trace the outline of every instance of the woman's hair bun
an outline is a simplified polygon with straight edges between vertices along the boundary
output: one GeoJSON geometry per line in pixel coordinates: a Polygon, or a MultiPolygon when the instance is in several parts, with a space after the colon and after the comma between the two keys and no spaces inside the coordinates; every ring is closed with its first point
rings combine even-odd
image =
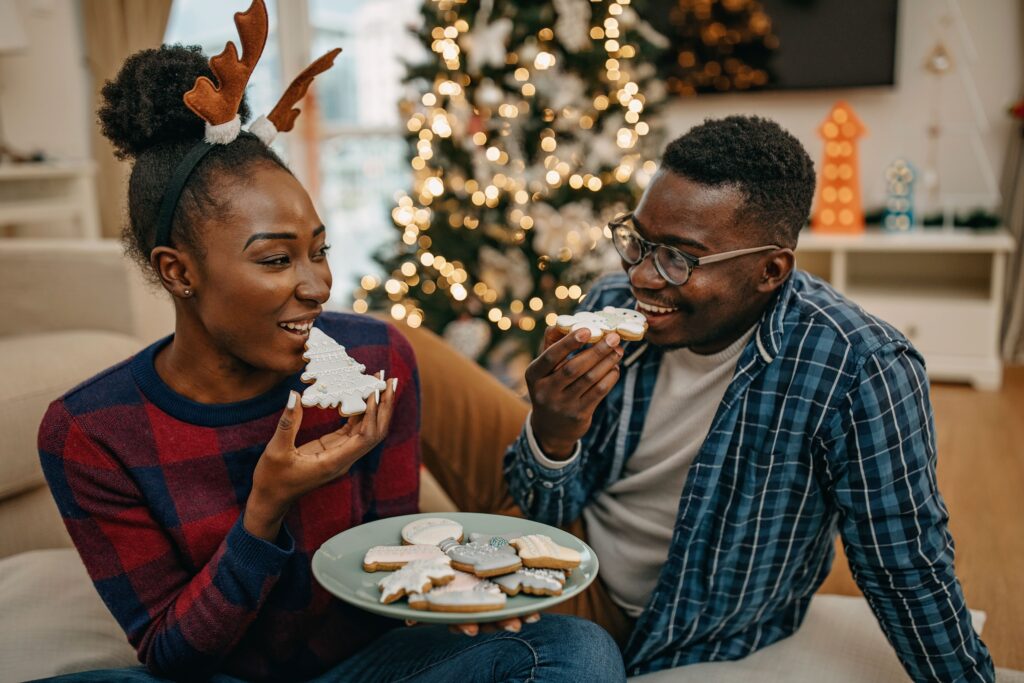
{"type": "MultiPolygon", "coordinates": [[[[113,144],[117,158],[136,158],[147,149],[159,144],[203,139],[206,123],[184,104],[183,95],[194,87],[196,78],[204,75],[215,81],[206,58],[199,46],[165,45],[160,48],[140,51],[127,58],[115,79],[106,82],[101,92],[102,103],[98,111],[98,117],[103,135],[113,144]]],[[[242,121],[247,121],[249,117],[248,106],[244,97],[239,110],[242,121]]]]}

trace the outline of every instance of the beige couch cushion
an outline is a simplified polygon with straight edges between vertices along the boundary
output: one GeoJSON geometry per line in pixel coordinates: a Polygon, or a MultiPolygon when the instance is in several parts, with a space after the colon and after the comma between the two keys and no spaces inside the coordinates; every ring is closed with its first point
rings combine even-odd
{"type": "Polygon", "coordinates": [[[97,331],[68,331],[0,338],[0,376],[5,380],[0,386],[0,434],[4,435],[3,456],[0,460],[0,498],[15,494],[43,482],[36,449],[38,426],[49,403],[83,380],[137,352],[142,345],[137,339],[122,334],[97,331]]]}
{"type": "Polygon", "coordinates": [[[171,332],[174,322],[173,306],[164,290],[146,284],[138,267],[124,255],[118,240],[9,239],[0,241],[0,292],[4,293],[0,326],[0,336],[37,333],[75,329],[91,329],[112,331],[150,341],[171,332]]]}
{"type": "MultiPolygon", "coordinates": [[[[730,662],[700,663],[629,679],[638,683],[770,683],[905,683],[910,680],[884,636],[867,603],[862,597],[818,594],[812,599],[806,618],[799,631],[792,636],[760,650],[741,660],[730,662]]],[[[975,629],[981,633],[985,620],[985,612],[970,610],[975,629]]]]}
{"type": "Polygon", "coordinates": [[[134,650],[128,643],[125,636],[98,596],[77,553],[70,549],[37,550],[0,560],[0,613],[4,622],[0,632],[0,681],[21,681],[91,669],[138,665],[134,650]]]}
{"type": "Polygon", "coordinates": [[[5,553],[32,548],[46,547],[42,538],[34,544],[14,543],[12,538],[27,539],[23,516],[9,515],[7,505],[23,510],[38,509],[39,501],[31,498],[15,498],[46,484],[38,462],[37,435],[39,424],[49,403],[83,380],[137,352],[142,343],[135,338],[115,333],[95,331],[68,331],[0,338],[0,375],[4,380],[0,385],[0,434],[4,435],[0,456],[0,537],[5,553]]]}

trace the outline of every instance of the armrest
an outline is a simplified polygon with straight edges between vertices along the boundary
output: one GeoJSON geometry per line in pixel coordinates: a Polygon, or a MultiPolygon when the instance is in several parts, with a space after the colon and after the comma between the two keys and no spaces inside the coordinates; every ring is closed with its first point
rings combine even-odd
{"type": "Polygon", "coordinates": [[[124,256],[117,240],[10,239],[0,241],[0,290],[5,293],[0,318],[0,336],[18,335],[77,329],[103,330],[129,335],[147,343],[171,332],[174,324],[174,310],[165,293],[146,283],[134,263],[124,256]]]}

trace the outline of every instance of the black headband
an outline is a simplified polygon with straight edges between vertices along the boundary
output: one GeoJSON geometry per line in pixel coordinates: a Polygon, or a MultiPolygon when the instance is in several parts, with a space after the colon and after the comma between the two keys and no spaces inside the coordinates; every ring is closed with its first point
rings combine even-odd
{"type": "Polygon", "coordinates": [[[154,248],[165,246],[170,246],[170,236],[174,214],[184,187],[192,173],[204,157],[213,149],[215,145],[201,140],[193,146],[183,159],[179,162],[170,179],[162,197],[157,222],[157,230],[154,248]]]}

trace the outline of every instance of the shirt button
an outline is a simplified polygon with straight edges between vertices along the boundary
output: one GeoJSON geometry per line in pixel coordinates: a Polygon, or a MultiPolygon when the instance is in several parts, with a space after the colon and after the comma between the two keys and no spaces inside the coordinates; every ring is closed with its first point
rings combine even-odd
{"type": "Polygon", "coordinates": [[[535,475],[532,469],[526,469],[526,476],[528,479],[532,479],[536,476],[535,475]]]}
{"type": "Polygon", "coordinates": [[[554,487],[553,483],[549,481],[542,482],[544,487],[550,489],[554,487]]]}

